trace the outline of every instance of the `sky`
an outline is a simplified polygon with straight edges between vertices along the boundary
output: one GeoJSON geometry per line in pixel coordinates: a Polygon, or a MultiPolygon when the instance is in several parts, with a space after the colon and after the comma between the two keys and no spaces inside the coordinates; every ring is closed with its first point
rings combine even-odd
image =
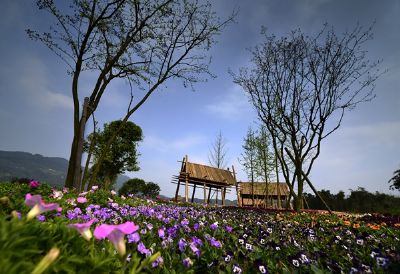
{"type": "MultiPolygon", "coordinates": [[[[126,174],[160,184],[162,194],[173,197],[177,185],[171,184],[171,177],[179,173],[180,161],[187,154],[189,161],[208,164],[209,151],[219,132],[223,135],[228,149],[227,160],[229,166],[234,166],[239,181],[246,181],[247,177],[238,160],[242,152],[243,139],[249,126],[256,127],[257,116],[241,88],[233,83],[229,70],[237,72],[239,68],[249,66],[251,57],[250,49],[262,42],[261,28],[266,26],[268,33],[279,37],[299,28],[305,33],[312,35],[326,23],[332,25],[339,34],[351,29],[358,23],[367,27],[374,23],[374,39],[367,44],[368,56],[370,60],[382,60],[381,68],[388,70],[376,81],[376,100],[359,106],[346,114],[341,127],[323,142],[321,153],[312,170],[310,178],[317,189],[328,189],[333,193],[343,190],[348,193],[360,186],[371,192],[376,191],[398,195],[398,191],[390,191],[388,181],[396,169],[400,168],[400,89],[400,2],[395,0],[376,1],[362,0],[310,0],[288,1],[258,0],[247,1],[233,0],[215,0],[212,7],[221,18],[225,18],[235,9],[239,10],[236,20],[224,30],[209,53],[212,57],[211,71],[218,77],[194,86],[194,90],[185,87],[179,82],[167,82],[166,87],[153,94],[147,101],[130,119],[143,129],[144,139],[139,146],[141,171],[126,174]]],[[[35,4],[28,1],[4,0],[2,4],[3,13],[0,19],[0,30],[2,37],[0,44],[0,127],[0,150],[32,152],[47,156],[68,158],[73,134],[71,80],[63,63],[42,44],[29,40],[24,30],[28,28],[46,30],[50,20],[48,15],[37,10],[35,4]]],[[[121,118],[126,110],[129,99],[129,87],[123,82],[111,84],[95,114],[100,125],[121,118]]],[[[87,75],[80,80],[80,89],[83,94],[90,89],[91,77],[87,75]]],[[[234,199],[236,194],[233,190],[226,198],[234,199]]]]}

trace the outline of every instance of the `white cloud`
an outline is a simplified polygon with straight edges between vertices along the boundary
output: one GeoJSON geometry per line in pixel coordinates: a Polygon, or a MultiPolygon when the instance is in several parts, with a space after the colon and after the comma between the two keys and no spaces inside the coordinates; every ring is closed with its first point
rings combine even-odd
{"type": "Polygon", "coordinates": [[[218,98],[217,101],[210,104],[206,106],[206,111],[216,117],[220,117],[220,118],[234,121],[239,120],[252,114],[252,107],[248,100],[246,96],[239,86],[233,86],[228,92],[218,98]]]}
{"type": "Polygon", "coordinates": [[[55,108],[72,109],[73,105],[72,98],[66,95],[62,94],[57,86],[51,86],[50,75],[48,75],[46,67],[42,61],[35,57],[24,55],[16,59],[14,64],[7,67],[3,67],[0,71],[0,75],[2,79],[9,79],[6,86],[9,86],[12,91],[20,95],[20,99],[26,103],[42,110],[47,110],[55,108]]]}
{"type": "Polygon", "coordinates": [[[190,149],[203,144],[208,140],[206,136],[200,135],[189,135],[173,140],[169,140],[165,139],[155,136],[145,136],[142,146],[145,148],[149,148],[157,150],[161,152],[165,152],[173,150],[176,151],[189,151],[190,149]]]}

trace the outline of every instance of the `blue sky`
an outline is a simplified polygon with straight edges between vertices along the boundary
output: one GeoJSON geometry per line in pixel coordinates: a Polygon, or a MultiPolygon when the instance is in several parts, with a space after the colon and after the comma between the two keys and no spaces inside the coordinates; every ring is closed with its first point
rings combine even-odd
{"type": "MultiPolygon", "coordinates": [[[[362,186],[368,190],[396,194],[390,190],[387,182],[395,169],[400,167],[400,148],[398,141],[400,134],[400,27],[400,1],[341,1],[335,0],[313,1],[265,1],[259,0],[245,1],[213,0],[215,11],[224,19],[235,7],[240,9],[235,23],[227,27],[217,39],[218,43],[211,49],[212,60],[211,71],[218,77],[205,83],[195,85],[195,90],[184,88],[180,82],[168,82],[165,88],[155,93],[130,119],[143,129],[144,140],[140,145],[140,171],[129,175],[158,183],[164,195],[172,196],[176,186],[170,183],[172,176],[178,173],[180,166],[178,162],[187,154],[191,161],[207,164],[209,149],[220,130],[227,142],[229,166],[234,165],[240,181],[247,179],[238,161],[244,137],[249,126],[255,126],[256,116],[241,89],[233,83],[228,70],[236,71],[241,67],[248,65],[251,57],[248,50],[262,41],[261,26],[265,26],[270,34],[284,35],[294,29],[301,28],[303,32],[311,34],[320,29],[325,22],[332,24],[339,33],[352,28],[357,22],[368,27],[375,19],[374,38],[368,45],[368,53],[371,60],[382,59],[382,68],[389,69],[376,83],[376,99],[346,114],[342,127],[323,143],[321,155],[311,173],[311,178],[318,189],[329,189],[335,193],[340,190],[346,191],[362,186]]],[[[2,62],[0,69],[0,150],[25,151],[44,155],[68,158],[72,136],[72,98],[70,90],[71,80],[67,74],[63,63],[43,45],[29,40],[24,31],[27,27],[45,30],[50,18],[37,10],[33,2],[5,0],[2,4],[3,15],[0,19],[0,30],[2,34],[0,45],[0,55],[2,62]]],[[[100,124],[121,118],[126,110],[129,98],[128,88],[123,81],[111,84],[97,111],[96,117],[100,124]]],[[[83,97],[90,88],[93,75],[87,73],[81,80],[80,89],[83,97]]],[[[227,197],[234,198],[233,192],[227,197]]]]}

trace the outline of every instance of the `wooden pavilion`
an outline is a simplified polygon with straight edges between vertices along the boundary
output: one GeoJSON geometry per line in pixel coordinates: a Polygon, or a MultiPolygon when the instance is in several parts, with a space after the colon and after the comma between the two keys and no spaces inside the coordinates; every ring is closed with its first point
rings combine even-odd
{"type": "Polygon", "coordinates": [[[189,163],[187,155],[183,159],[180,172],[178,176],[173,176],[172,183],[176,183],[177,185],[175,197],[175,201],[178,201],[178,196],[181,183],[185,184],[185,201],[189,203],[189,187],[193,188],[192,189],[191,201],[193,204],[195,192],[197,187],[202,187],[204,195],[204,203],[210,204],[211,192],[213,191],[216,196],[216,204],[218,204],[218,193],[221,193],[222,205],[225,205],[225,198],[227,191],[229,192],[231,187],[238,185],[235,178],[234,170],[230,171],[228,168],[227,170],[190,162],[189,163]]]}
{"type": "Polygon", "coordinates": [[[239,192],[238,195],[241,205],[245,206],[266,207],[281,208],[283,204],[288,202],[289,193],[289,189],[286,183],[278,183],[274,182],[268,183],[268,193],[267,191],[266,182],[253,182],[253,186],[251,182],[239,182],[238,185],[239,192]]]}

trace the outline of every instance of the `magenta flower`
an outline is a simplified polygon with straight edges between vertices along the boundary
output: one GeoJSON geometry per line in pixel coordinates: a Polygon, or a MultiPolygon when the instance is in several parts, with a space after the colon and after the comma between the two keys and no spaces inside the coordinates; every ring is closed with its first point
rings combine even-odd
{"type": "Polygon", "coordinates": [[[76,203],[86,203],[87,202],[87,198],[83,197],[78,197],[76,201],[78,202],[76,203]]]}
{"type": "Polygon", "coordinates": [[[37,188],[39,186],[39,182],[35,180],[31,180],[33,181],[30,181],[29,186],[32,188],[37,188]]]}
{"type": "Polygon", "coordinates": [[[126,253],[126,248],[124,239],[124,235],[131,234],[139,229],[139,226],[134,224],[133,222],[128,222],[118,225],[111,225],[103,224],[97,227],[94,231],[94,235],[96,239],[101,239],[108,238],[113,244],[118,253],[122,256],[126,253]]]}
{"type": "Polygon", "coordinates": [[[70,224],[67,226],[76,229],[82,236],[84,238],[89,241],[92,237],[93,236],[91,231],[90,228],[94,221],[96,221],[97,220],[93,219],[88,222],[84,223],[80,223],[70,224]]]}
{"type": "Polygon", "coordinates": [[[43,201],[40,195],[32,195],[28,193],[25,198],[25,203],[28,207],[29,206],[33,208],[28,212],[27,217],[28,221],[29,220],[42,213],[47,211],[56,210],[59,208],[59,205],[55,203],[51,203],[47,204],[43,201]]]}

